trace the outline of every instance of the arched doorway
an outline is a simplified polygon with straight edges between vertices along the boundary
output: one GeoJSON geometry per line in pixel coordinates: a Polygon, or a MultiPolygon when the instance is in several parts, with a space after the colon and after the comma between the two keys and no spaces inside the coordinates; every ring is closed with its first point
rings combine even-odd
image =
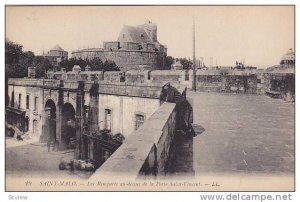
{"type": "Polygon", "coordinates": [[[51,140],[56,140],[56,108],[55,104],[53,100],[47,100],[47,101],[45,105],[45,114],[44,131],[42,139],[43,141],[47,141],[50,137],[51,140]]]}
{"type": "Polygon", "coordinates": [[[67,148],[72,149],[76,147],[76,139],[75,120],[75,110],[71,103],[67,103],[62,106],[62,132],[61,137],[67,148]]]}

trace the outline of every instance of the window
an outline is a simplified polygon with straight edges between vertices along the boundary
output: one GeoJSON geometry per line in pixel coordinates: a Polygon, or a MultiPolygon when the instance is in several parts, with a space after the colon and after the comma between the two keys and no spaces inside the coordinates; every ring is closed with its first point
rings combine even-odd
{"type": "Polygon", "coordinates": [[[36,135],[37,133],[37,120],[33,120],[33,134],[36,135]]]}
{"type": "Polygon", "coordinates": [[[185,81],[188,81],[189,79],[189,72],[188,71],[189,70],[185,71],[185,81]]]}
{"type": "Polygon", "coordinates": [[[11,97],[11,107],[14,107],[15,103],[14,95],[14,91],[13,90],[11,97]]]}
{"type": "Polygon", "coordinates": [[[123,34],[123,38],[125,38],[125,34],[123,34]]]}
{"type": "Polygon", "coordinates": [[[136,114],[135,119],[135,130],[136,130],[143,124],[145,119],[143,115],[139,114],[136,114]]]}
{"type": "Polygon", "coordinates": [[[29,109],[29,98],[30,98],[28,94],[26,96],[26,109],[29,109]]]}
{"type": "Polygon", "coordinates": [[[18,108],[21,108],[21,103],[22,99],[21,101],[22,97],[22,94],[19,94],[19,101],[18,108]]]}
{"type": "Polygon", "coordinates": [[[38,97],[35,97],[34,100],[34,111],[37,111],[38,97]]]}
{"type": "Polygon", "coordinates": [[[125,76],[125,72],[119,74],[120,76],[120,82],[125,82],[126,77],[125,76]]]}
{"type": "Polygon", "coordinates": [[[105,109],[105,129],[109,130],[110,132],[111,130],[111,117],[112,113],[110,109],[105,109]]]}

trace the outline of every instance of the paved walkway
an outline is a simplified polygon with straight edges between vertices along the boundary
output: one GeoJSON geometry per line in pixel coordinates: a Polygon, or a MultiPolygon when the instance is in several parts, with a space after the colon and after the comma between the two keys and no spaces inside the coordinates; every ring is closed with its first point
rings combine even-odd
{"type": "Polygon", "coordinates": [[[11,138],[7,137],[5,141],[6,148],[9,148],[22,146],[30,144],[40,146],[44,146],[47,144],[41,143],[40,143],[38,138],[27,138],[22,141],[19,141],[15,138],[11,138]]]}
{"type": "Polygon", "coordinates": [[[66,170],[62,171],[57,168],[61,160],[69,160],[74,158],[74,150],[52,151],[48,152],[47,146],[36,141],[18,141],[12,138],[6,138],[6,172],[7,176],[12,177],[29,178],[31,177],[44,178],[48,179],[52,177],[59,178],[83,179],[87,179],[91,174],[90,172],[78,171],[77,170],[73,172],[66,170]]]}
{"type": "MultiPolygon", "coordinates": [[[[194,138],[193,149],[194,167],[195,175],[204,175],[220,173],[223,174],[250,173],[275,174],[292,174],[294,170],[294,106],[293,104],[263,96],[249,95],[241,95],[206,93],[198,93],[188,92],[188,96],[194,97],[194,122],[202,126],[205,130],[202,134],[194,138]]],[[[16,177],[29,177],[33,176],[50,178],[51,176],[62,177],[83,178],[87,178],[91,173],[82,172],[58,171],[58,165],[61,159],[71,159],[74,155],[73,151],[63,152],[47,152],[47,147],[33,140],[18,141],[9,137],[6,141],[6,174],[16,177]]]]}
{"type": "Polygon", "coordinates": [[[283,102],[285,101],[270,98],[265,96],[253,95],[238,95],[207,93],[197,93],[189,92],[188,95],[193,97],[194,101],[194,121],[205,128],[205,132],[194,138],[194,166],[196,175],[217,174],[254,173],[267,174],[292,174],[294,170],[294,104],[283,102]]]}

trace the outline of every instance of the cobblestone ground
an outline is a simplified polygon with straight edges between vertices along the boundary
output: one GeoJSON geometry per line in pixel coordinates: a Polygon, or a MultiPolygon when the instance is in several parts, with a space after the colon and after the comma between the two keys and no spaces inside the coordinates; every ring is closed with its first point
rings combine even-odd
{"type": "Polygon", "coordinates": [[[197,93],[189,92],[187,95],[193,97],[194,107],[194,122],[202,126],[206,129],[202,134],[194,138],[194,166],[196,175],[217,174],[215,173],[228,174],[244,173],[271,174],[293,174],[294,170],[294,104],[290,103],[286,103],[282,100],[274,99],[265,96],[253,95],[238,95],[207,93],[197,93]]]}
{"type": "Polygon", "coordinates": [[[18,142],[16,139],[10,138],[6,138],[6,175],[9,177],[32,178],[52,178],[50,177],[60,178],[85,179],[89,177],[91,173],[87,172],[79,171],[70,172],[72,171],[66,170],[62,171],[58,169],[59,162],[63,159],[65,160],[69,160],[74,157],[74,153],[72,150],[60,151],[61,152],[52,151],[48,152],[47,146],[33,141],[27,142],[26,140],[18,142]]]}

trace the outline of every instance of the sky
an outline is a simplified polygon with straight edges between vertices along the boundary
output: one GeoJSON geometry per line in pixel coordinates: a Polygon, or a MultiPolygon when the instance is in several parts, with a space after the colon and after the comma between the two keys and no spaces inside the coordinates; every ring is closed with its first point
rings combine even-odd
{"type": "Polygon", "coordinates": [[[123,25],[139,25],[149,20],[158,25],[158,39],[161,44],[166,45],[170,56],[192,58],[193,31],[193,15],[195,20],[196,58],[203,57],[206,65],[210,66],[210,58],[213,57],[213,65],[233,66],[236,61],[245,61],[245,64],[265,68],[279,63],[280,59],[290,48],[294,48],[294,6],[288,6],[6,6],[6,38],[14,42],[22,44],[25,51],[29,50],[38,55],[48,51],[57,44],[70,53],[78,49],[92,47],[103,47],[103,41],[116,41],[123,25]]]}

